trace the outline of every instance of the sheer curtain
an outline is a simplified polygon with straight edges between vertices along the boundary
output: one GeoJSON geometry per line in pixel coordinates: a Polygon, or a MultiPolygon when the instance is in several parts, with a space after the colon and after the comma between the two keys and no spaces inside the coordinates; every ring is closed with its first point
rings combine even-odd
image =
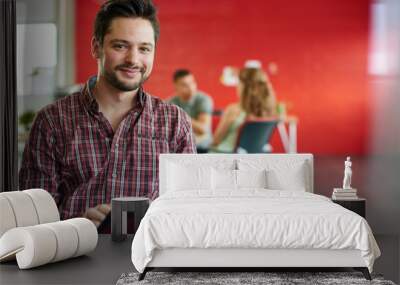
{"type": "Polygon", "coordinates": [[[0,0],[0,191],[14,191],[18,189],[17,132],[17,108],[16,85],[16,0],[0,0]]]}

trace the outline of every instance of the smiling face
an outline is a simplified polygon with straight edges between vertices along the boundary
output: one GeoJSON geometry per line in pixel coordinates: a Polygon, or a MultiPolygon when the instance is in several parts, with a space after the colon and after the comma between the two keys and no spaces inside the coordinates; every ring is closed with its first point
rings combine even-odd
{"type": "Polygon", "coordinates": [[[141,18],[128,18],[120,17],[112,20],[111,24],[105,36],[102,45],[92,38],[92,54],[97,59],[100,79],[104,78],[107,83],[116,89],[124,92],[137,90],[149,76],[152,70],[155,50],[154,31],[150,22],[141,18]]]}

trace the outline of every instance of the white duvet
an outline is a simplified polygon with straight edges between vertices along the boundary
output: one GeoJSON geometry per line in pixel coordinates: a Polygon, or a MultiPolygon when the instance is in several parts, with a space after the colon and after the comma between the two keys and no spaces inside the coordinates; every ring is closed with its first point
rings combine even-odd
{"type": "Polygon", "coordinates": [[[227,192],[211,193],[192,191],[166,193],[154,201],[141,222],[132,244],[132,261],[136,269],[141,273],[152,258],[155,249],[176,248],[246,248],[335,249],[359,249],[367,267],[372,272],[374,260],[381,255],[370,228],[365,219],[354,213],[332,202],[327,198],[319,195],[297,191],[282,191],[259,189],[249,189],[231,192],[227,192]]]}

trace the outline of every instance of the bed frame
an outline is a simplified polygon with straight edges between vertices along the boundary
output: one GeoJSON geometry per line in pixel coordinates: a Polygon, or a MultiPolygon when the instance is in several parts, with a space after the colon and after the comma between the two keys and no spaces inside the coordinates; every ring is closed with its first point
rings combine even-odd
{"type": "Polygon", "coordinates": [[[309,249],[239,249],[235,248],[227,249],[191,249],[171,248],[173,249],[156,250],[152,260],[148,265],[143,273],[140,274],[139,280],[143,280],[147,272],[157,268],[234,268],[240,271],[246,271],[246,269],[255,268],[325,268],[350,267],[362,272],[367,281],[372,279],[359,250],[331,250],[309,249]]]}
{"type": "MultiPolygon", "coordinates": [[[[234,268],[238,271],[244,271],[251,268],[336,268],[349,267],[362,272],[367,281],[372,279],[359,250],[339,250],[317,249],[248,249],[230,248],[218,249],[212,248],[208,249],[186,248],[170,248],[168,249],[157,249],[154,253],[153,259],[139,276],[139,280],[143,280],[147,272],[156,268],[234,268]]],[[[181,163],[194,158],[207,160],[211,164],[215,161],[221,159],[236,159],[243,158],[288,159],[303,160],[307,162],[308,166],[306,192],[313,192],[313,156],[309,154],[229,154],[160,154],[160,196],[166,192],[165,186],[167,178],[167,167],[168,161],[178,161],[181,163]]]]}

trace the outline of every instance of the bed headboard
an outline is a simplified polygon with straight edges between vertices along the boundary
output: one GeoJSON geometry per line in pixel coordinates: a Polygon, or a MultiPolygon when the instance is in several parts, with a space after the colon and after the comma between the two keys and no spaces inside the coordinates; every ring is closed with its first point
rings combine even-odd
{"type": "Polygon", "coordinates": [[[238,169],[238,165],[243,164],[260,164],[267,165],[271,168],[273,168],[277,165],[288,167],[304,162],[305,183],[304,187],[307,192],[313,193],[313,154],[160,154],[159,159],[159,195],[166,193],[166,188],[168,176],[168,164],[173,163],[190,166],[191,165],[197,165],[220,166],[228,167],[232,169],[238,169]]]}

